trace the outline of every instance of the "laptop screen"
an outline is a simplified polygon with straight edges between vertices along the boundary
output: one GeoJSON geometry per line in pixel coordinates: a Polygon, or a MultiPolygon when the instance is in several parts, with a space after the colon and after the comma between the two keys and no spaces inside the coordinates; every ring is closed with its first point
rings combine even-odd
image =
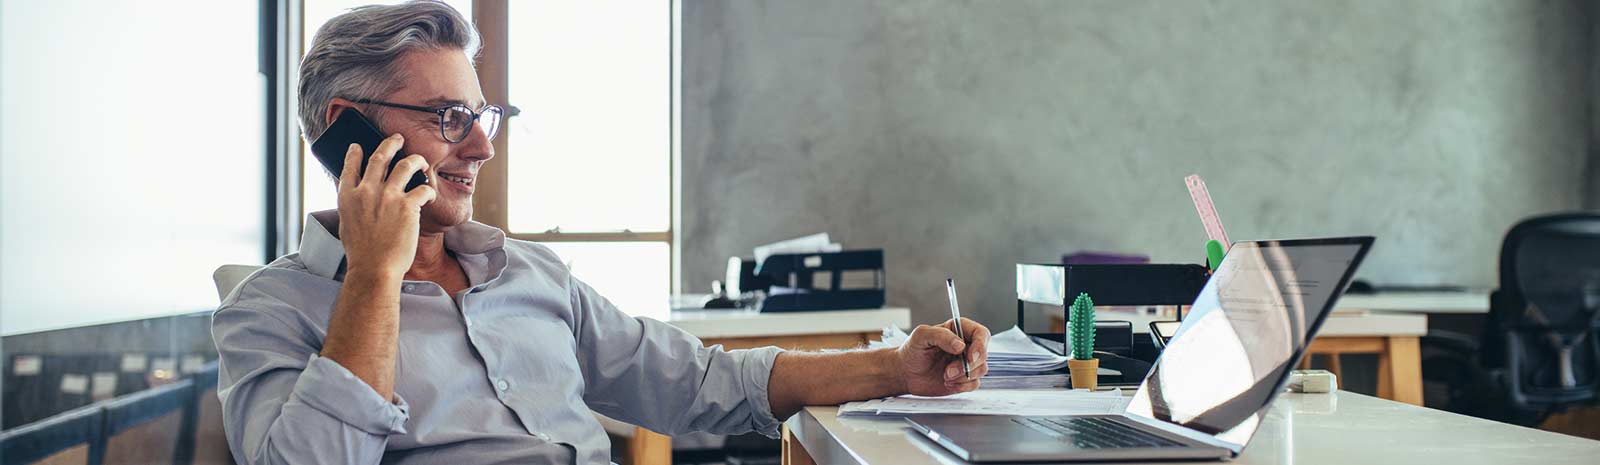
{"type": "Polygon", "coordinates": [[[1259,425],[1266,408],[1279,390],[1338,293],[1342,292],[1372,239],[1368,238],[1241,242],[1233,246],[1198,296],[1187,316],[1126,409],[1126,413],[1188,428],[1242,448],[1259,425]]]}

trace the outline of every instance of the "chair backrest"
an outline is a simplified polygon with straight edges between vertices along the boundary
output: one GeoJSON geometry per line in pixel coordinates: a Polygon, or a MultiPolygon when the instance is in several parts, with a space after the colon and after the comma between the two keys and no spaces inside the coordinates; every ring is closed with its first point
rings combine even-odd
{"type": "Polygon", "coordinates": [[[99,465],[104,452],[104,443],[102,434],[103,420],[103,410],[97,405],[68,411],[33,423],[0,432],[0,463],[20,465],[28,464],[57,465],[79,464],[86,465],[99,465]]]}
{"type": "Polygon", "coordinates": [[[191,376],[194,386],[190,409],[190,425],[185,433],[192,447],[184,448],[192,454],[179,462],[198,465],[230,465],[234,464],[223,427],[222,408],[217,392],[217,380],[219,365],[217,361],[212,361],[191,376]]]}
{"type": "Polygon", "coordinates": [[[109,465],[129,464],[174,463],[179,457],[180,445],[187,409],[192,400],[193,392],[192,380],[185,380],[153,388],[103,403],[105,446],[104,463],[109,465]]]}
{"type": "Polygon", "coordinates": [[[1506,369],[1508,393],[1517,407],[1540,409],[1587,402],[1595,399],[1600,388],[1600,314],[1600,212],[1579,212],[1541,216],[1527,219],[1514,226],[1505,236],[1500,257],[1500,287],[1492,297],[1490,322],[1485,333],[1485,359],[1506,369]]]}
{"type": "Polygon", "coordinates": [[[219,296],[219,300],[225,300],[230,293],[246,278],[246,277],[263,267],[254,265],[244,265],[230,264],[221,266],[213,273],[213,280],[219,296]]]}

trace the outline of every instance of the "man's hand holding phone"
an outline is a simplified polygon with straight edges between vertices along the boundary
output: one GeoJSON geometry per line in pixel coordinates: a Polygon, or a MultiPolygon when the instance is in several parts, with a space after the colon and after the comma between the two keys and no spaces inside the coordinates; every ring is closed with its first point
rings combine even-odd
{"type": "Polygon", "coordinates": [[[396,134],[385,139],[375,150],[366,166],[365,173],[360,173],[363,154],[359,144],[351,144],[347,151],[338,184],[339,235],[347,257],[347,274],[374,273],[378,276],[399,279],[409,269],[416,254],[422,206],[434,199],[437,193],[431,185],[421,185],[407,193],[405,186],[415,172],[427,170],[428,165],[423,156],[414,154],[401,159],[387,177],[384,171],[403,144],[403,136],[396,134]]]}
{"type": "Polygon", "coordinates": [[[434,187],[423,184],[406,193],[405,186],[415,173],[427,169],[427,163],[421,155],[411,155],[398,162],[389,176],[385,176],[390,161],[401,148],[404,139],[397,134],[378,143],[362,174],[363,151],[358,144],[349,144],[338,184],[339,237],[344,246],[347,263],[345,277],[320,355],[341,365],[367,383],[382,397],[394,401],[394,378],[398,340],[400,288],[406,272],[411,266],[417,251],[422,206],[435,198],[434,187]]]}

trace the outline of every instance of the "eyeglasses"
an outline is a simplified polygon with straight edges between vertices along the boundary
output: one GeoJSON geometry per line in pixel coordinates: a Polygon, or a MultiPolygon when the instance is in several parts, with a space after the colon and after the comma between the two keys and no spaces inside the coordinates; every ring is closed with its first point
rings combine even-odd
{"type": "Polygon", "coordinates": [[[487,138],[491,140],[495,138],[505,113],[504,109],[497,105],[489,105],[476,113],[464,104],[454,104],[438,108],[431,108],[367,99],[352,100],[357,103],[378,105],[382,106],[437,114],[441,136],[450,143],[459,143],[467,138],[475,123],[481,121],[487,138]]]}

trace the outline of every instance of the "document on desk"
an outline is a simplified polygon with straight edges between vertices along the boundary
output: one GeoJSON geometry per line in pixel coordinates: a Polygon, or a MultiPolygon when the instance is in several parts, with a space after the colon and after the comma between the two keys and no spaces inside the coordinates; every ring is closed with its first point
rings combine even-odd
{"type": "Polygon", "coordinates": [[[863,415],[899,415],[933,413],[996,415],[1038,415],[1113,414],[1123,411],[1131,397],[1125,396],[1116,390],[1094,392],[1079,390],[1052,389],[1048,390],[981,390],[942,397],[905,396],[848,403],[840,406],[838,416],[863,415]]]}
{"type": "MultiPolygon", "coordinates": [[[[1069,357],[1056,354],[1033,342],[1023,331],[1015,326],[992,336],[989,341],[987,361],[989,371],[986,380],[992,377],[1013,377],[1037,375],[1065,369],[1069,357]]],[[[908,334],[896,327],[885,327],[881,340],[869,343],[869,348],[888,348],[899,347],[909,338],[908,334]]],[[[1107,368],[1101,368],[1097,371],[1100,375],[1113,376],[1121,375],[1119,371],[1107,368]]]]}

